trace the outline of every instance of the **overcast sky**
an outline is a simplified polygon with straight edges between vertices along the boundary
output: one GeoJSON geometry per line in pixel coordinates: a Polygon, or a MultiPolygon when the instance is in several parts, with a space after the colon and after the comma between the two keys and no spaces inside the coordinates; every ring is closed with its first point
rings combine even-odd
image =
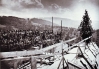
{"type": "Polygon", "coordinates": [[[90,19],[93,21],[93,20],[98,21],[99,19],[99,0],[0,0],[0,15],[3,16],[1,15],[11,16],[15,16],[25,18],[40,17],[57,17],[68,18],[74,20],[82,20],[82,17],[84,14],[86,8],[89,14],[90,19]]]}

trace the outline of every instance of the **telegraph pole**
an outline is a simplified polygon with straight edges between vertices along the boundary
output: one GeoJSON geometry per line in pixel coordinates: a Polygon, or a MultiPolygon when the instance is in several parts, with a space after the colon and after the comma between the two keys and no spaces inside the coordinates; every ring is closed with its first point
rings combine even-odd
{"type": "MultiPolygon", "coordinates": [[[[63,49],[64,51],[63,47],[63,43],[62,46],[62,55],[63,65],[63,69],[65,68],[64,65],[64,56],[63,49]]],[[[61,21],[61,41],[62,39],[62,19],[61,21]]]]}
{"type": "Polygon", "coordinates": [[[61,21],[61,40],[62,38],[62,19],[61,21]]]}

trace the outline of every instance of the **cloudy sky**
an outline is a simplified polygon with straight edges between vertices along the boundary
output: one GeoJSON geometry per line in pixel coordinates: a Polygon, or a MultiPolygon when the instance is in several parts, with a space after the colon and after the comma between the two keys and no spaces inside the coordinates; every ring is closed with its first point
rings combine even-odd
{"type": "Polygon", "coordinates": [[[10,16],[15,16],[25,18],[40,17],[57,17],[68,18],[74,20],[82,20],[82,17],[84,14],[85,9],[87,9],[87,10],[89,14],[89,16],[93,22],[93,20],[98,21],[99,19],[99,0],[0,0],[0,15],[3,16],[3,15],[10,16]]]}

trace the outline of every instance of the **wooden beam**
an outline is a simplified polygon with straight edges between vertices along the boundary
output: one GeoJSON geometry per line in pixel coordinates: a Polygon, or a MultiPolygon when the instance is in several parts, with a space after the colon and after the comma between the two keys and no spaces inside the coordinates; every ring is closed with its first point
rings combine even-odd
{"type": "Polygon", "coordinates": [[[14,63],[14,69],[17,69],[18,65],[18,61],[16,60],[14,63]]]}
{"type": "MultiPolygon", "coordinates": [[[[92,36],[89,37],[73,45],[69,47],[66,51],[67,52],[73,48],[73,47],[77,47],[77,45],[78,45],[86,40],[90,39],[92,36]]],[[[72,41],[74,40],[73,38],[72,41]]],[[[77,39],[76,37],[75,39],[77,39]]],[[[66,42],[66,41],[65,40],[65,42],[66,42]]]]}
{"type": "Polygon", "coordinates": [[[43,51],[39,50],[33,50],[35,51],[29,50],[31,51],[20,51],[8,52],[0,52],[0,58],[11,58],[20,57],[18,56],[22,57],[27,56],[31,56],[36,55],[43,54],[43,51]]]}
{"type": "Polygon", "coordinates": [[[80,61],[85,68],[88,69],[86,65],[87,64],[82,63],[84,62],[80,60],[80,61]]]}
{"type": "Polygon", "coordinates": [[[80,47],[78,47],[81,52],[82,56],[86,62],[87,62],[91,69],[94,69],[91,64],[83,54],[82,49],[81,51],[80,47]]]}
{"type": "MultiPolygon", "coordinates": [[[[50,50],[56,47],[61,45],[63,43],[58,43],[53,45],[52,45],[39,50],[37,50],[31,51],[33,50],[25,51],[27,50],[23,51],[19,51],[7,52],[0,52],[0,58],[13,58],[21,56],[20,57],[28,56],[32,56],[35,55],[33,56],[43,54],[43,52],[50,50]]],[[[66,43],[72,41],[76,39],[76,37],[69,40],[65,41],[64,42],[66,43]]]]}
{"type": "Polygon", "coordinates": [[[84,61],[85,60],[87,62],[91,69],[94,69],[91,64],[83,54],[84,61]]]}
{"type": "Polygon", "coordinates": [[[62,58],[59,64],[57,69],[59,69],[60,65],[62,61],[62,58]]]}
{"type": "Polygon", "coordinates": [[[96,59],[96,57],[89,47],[90,46],[87,46],[88,48],[94,56],[96,59]]]}
{"type": "Polygon", "coordinates": [[[79,69],[82,69],[80,67],[69,62],[67,63],[79,69]]]}
{"type": "Polygon", "coordinates": [[[37,63],[36,58],[32,56],[31,57],[31,69],[37,69],[37,64],[36,66],[37,63]]]}

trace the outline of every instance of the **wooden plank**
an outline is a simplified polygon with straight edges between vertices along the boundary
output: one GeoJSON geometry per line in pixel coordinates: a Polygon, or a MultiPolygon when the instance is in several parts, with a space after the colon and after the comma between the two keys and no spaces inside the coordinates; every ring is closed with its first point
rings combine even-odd
{"type": "Polygon", "coordinates": [[[18,61],[16,60],[14,63],[14,69],[17,69],[18,65],[18,61]]]}
{"type": "MultiPolygon", "coordinates": [[[[26,51],[20,51],[8,52],[0,52],[0,58],[5,58],[14,57],[12,58],[16,57],[21,56],[19,57],[28,56],[32,56],[30,55],[34,56],[33,55],[43,54],[43,52],[50,50],[58,46],[62,45],[62,43],[58,43],[53,45],[52,45],[42,49],[38,50],[31,51],[33,50],[28,51],[24,50],[26,51]]],[[[72,39],[65,41],[65,43],[68,42],[75,40],[77,38],[72,38],[72,39]]]]}
{"type": "Polygon", "coordinates": [[[0,60],[1,61],[5,61],[16,60],[14,61],[19,60],[29,60],[31,58],[29,57],[17,57],[15,58],[9,58],[0,60]]]}
{"type": "Polygon", "coordinates": [[[66,41],[63,42],[65,43],[70,42],[78,38],[76,37],[73,38],[66,41]]]}
{"type": "Polygon", "coordinates": [[[90,67],[92,69],[94,69],[91,64],[83,54],[83,57],[90,67]]]}
{"type": "Polygon", "coordinates": [[[85,68],[88,69],[86,65],[87,64],[82,63],[84,62],[80,60],[80,61],[85,68]]]}
{"type": "Polygon", "coordinates": [[[31,66],[31,63],[30,62],[26,62],[28,63],[23,64],[18,68],[20,69],[28,67],[26,66],[31,66]]]}
{"type": "Polygon", "coordinates": [[[82,69],[80,67],[69,62],[67,63],[79,69],[82,69]]]}
{"type": "Polygon", "coordinates": [[[78,45],[85,41],[86,40],[90,39],[92,36],[89,37],[73,45],[66,50],[66,52],[67,52],[73,48],[73,47],[77,47],[77,45],[78,45]]]}
{"type": "Polygon", "coordinates": [[[36,67],[37,62],[35,57],[31,56],[31,69],[37,69],[37,65],[36,67]]]}
{"type": "Polygon", "coordinates": [[[70,39],[66,41],[64,41],[60,43],[55,44],[42,49],[41,50],[45,52],[46,51],[50,50],[58,46],[62,45],[62,43],[66,43],[72,41],[76,39],[76,37],[71,39],[70,39]]]}
{"type": "Polygon", "coordinates": [[[21,56],[19,57],[28,56],[35,55],[42,54],[44,53],[40,50],[33,50],[35,51],[30,50],[32,51],[21,51],[9,52],[0,52],[0,58],[8,58],[12,57],[12,58],[17,57],[21,56]]]}
{"type": "Polygon", "coordinates": [[[88,60],[84,55],[80,47],[79,46],[79,50],[81,51],[82,56],[86,62],[87,62],[91,69],[94,69],[91,64],[88,60]]]}

